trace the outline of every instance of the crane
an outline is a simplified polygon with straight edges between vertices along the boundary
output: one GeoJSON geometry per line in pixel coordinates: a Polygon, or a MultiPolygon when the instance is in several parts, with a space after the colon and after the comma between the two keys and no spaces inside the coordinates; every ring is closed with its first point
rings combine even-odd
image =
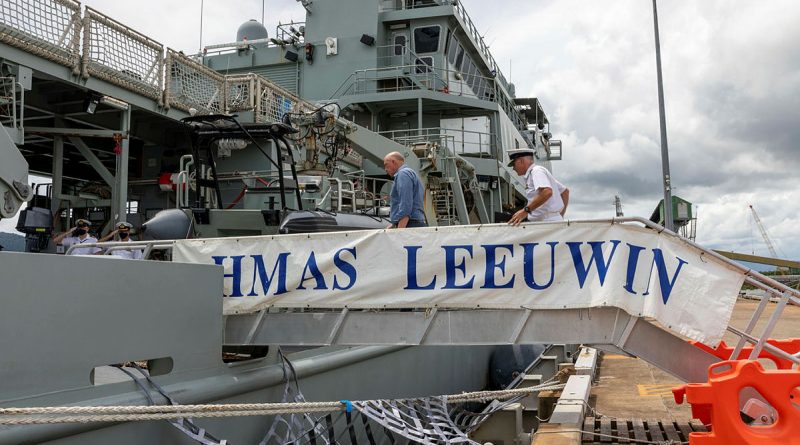
{"type": "Polygon", "coordinates": [[[756,211],[752,205],[748,205],[751,211],[754,219],[759,230],[768,248],[770,253],[774,258],[778,258],[778,254],[774,245],[758,215],[756,211]]]}

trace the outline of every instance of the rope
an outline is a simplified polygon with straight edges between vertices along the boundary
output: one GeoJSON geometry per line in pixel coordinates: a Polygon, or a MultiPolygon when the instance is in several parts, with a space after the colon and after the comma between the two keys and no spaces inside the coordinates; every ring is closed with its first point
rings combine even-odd
{"type": "MultiPolygon", "coordinates": [[[[44,424],[138,421],[179,419],[186,417],[198,418],[213,417],[264,416],[270,415],[300,413],[345,411],[346,405],[341,402],[330,402],[269,403],[253,404],[170,405],[164,406],[73,406],[49,407],[0,408],[0,425],[21,425],[44,424]]],[[[449,403],[458,403],[506,399],[535,392],[562,389],[564,384],[556,385],[540,385],[532,387],[497,391],[482,391],[446,396],[449,403]]]]}

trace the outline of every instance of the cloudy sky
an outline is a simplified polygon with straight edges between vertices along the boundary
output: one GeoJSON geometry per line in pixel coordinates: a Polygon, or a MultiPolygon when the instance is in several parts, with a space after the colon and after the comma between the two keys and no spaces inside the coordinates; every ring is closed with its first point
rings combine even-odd
{"type": "MultiPolygon", "coordinates": [[[[783,257],[800,258],[800,237],[794,236],[800,221],[800,124],[800,26],[800,2],[789,0],[750,1],[738,0],[660,0],[659,11],[671,168],[675,193],[698,206],[698,242],[711,247],[768,255],[747,207],[754,205],[783,257]]],[[[539,97],[548,113],[553,134],[564,141],[564,160],[554,164],[555,175],[571,188],[570,218],[610,217],[614,215],[613,196],[619,194],[626,215],[649,216],[662,194],[652,6],[649,0],[501,0],[462,0],[507,77],[515,83],[518,96],[539,97]]],[[[132,3],[107,0],[83,0],[88,5],[173,48],[195,53],[200,45],[200,0],[141,0],[132,3]]],[[[249,18],[262,19],[262,1],[205,0],[203,44],[234,41],[238,25],[249,18]]],[[[266,0],[266,25],[272,35],[276,22],[304,19],[304,11],[295,0],[266,0]]]]}

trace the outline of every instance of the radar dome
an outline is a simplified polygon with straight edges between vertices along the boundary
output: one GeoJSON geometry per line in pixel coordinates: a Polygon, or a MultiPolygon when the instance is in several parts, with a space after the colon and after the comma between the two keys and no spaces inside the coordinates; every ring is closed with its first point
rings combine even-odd
{"type": "Polygon", "coordinates": [[[251,19],[240,26],[237,31],[236,41],[238,42],[246,40],[251,41],[268,38],[268,33],[265,27],[255,19],[251,19]]]}

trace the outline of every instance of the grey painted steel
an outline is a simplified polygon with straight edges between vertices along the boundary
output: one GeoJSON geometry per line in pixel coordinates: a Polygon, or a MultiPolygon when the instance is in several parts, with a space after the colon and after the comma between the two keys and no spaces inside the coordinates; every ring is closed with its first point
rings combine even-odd
{"type": "Polygon", "coordinates": [[[13,216],[24,202],[31,198],[32,194],[29,189],[28,185],[28,164],[9,135],[4,126],[0,123],[0,218],[13,216]],[[23,196],[20,189],[20,185],[28,188],[27,195],[23,196]]]}
{"type": "Polygon", "coordinates": [[[69,140],[73,144],[108,185],[113,187],[115,183],[115,178],[102,163],[81,138],[74,136],[69,136],[69,140]]]}
{"type": "MultiPolygon", "coordinates": [[[[363,347],[359,348],[323,348],[288,355],[297,373],[301,389],[309,401],[325,400],[417,397],[443,393],[452,393],[481,388],[485,385],[486,369],[492,348],[428,348],[363,347]]],[[[283,370],[268,359],[234,365],[223,365],[220,360],[215,369],[154,378],[181,403],[255,403],[279,400],[283,391],[283,370]]],[[[177,433],[164,422],[132,422],[125,424],[72,424],[29,427],[0,428],[0,444],[36,443],[61,438],[57,443],[95,444],[114,443],[132,444],[145,443],[166,443],[187,444],[194,443],[177,433]]],[[[77,403],[85,405],[143,405],[147,402],[131,381],[117,384],[98,386],[64,393],[48,394],[25,400],[25,406],[48,406],[77,403]]],[[[263,417],[241,417],[222,419],[201,419],[196,422],[216,436],[237,443],[257,443],[270,422],[263,417]]],[[[0,402],[4,406],[23,406],[20,400],[0,402]]]]}
{"type": "MultiPolygon", "coordinates": [[[[53,165],[52,169],[53,173],[52,179],[51,200],[51,211],[55,214],[60,209],[61,201],[60,197],[63,190],[64,153],[64,138],[61,136],[55,136],[53,142],[53,165]]],[[[61,125],[61,120],[57,118],[56,125],[61,125]]]]}
{"type": "Polygon", "coordinates": [[[534,310],[481,310],[459,311],[438,310],[430,313],[385,311],[377,312],[349,310],[344,318],[340,312],[276,312],[227,316],[224,343],[233,345],[273,343],[296,346],[345,345],[465,345],[563,343],[610,346],[642,358],[684,381],[697,382],[705,381],[708,366],[718,361],[716,357],[695,347],[668,331],[655,326],[644,319],[630,315],[619,309],[605,307],[589,309],[534,310]],[[259,316],[263,318],[256,332],[251,331],[259,316]]]}
{"type": "Polygon", "coordinates": [[[41,135],[55,135],[79,137],[103,137],[110,138],[117,134],[121,134],[126,139],[128,138],[128,134],[127,130],[114,130],[92,129],[62,128],[54,127],[26,127],[26,133],[41,135]]]}
{"type": "MultiPolygon", "coordinates": [[[[129,155],[129,138],[125,137],[120,142],[120,152],[116,157],[116,164],[115,179],[112,196],[111,217],[105,230],[109,230],[117,222],[126,222],[128,189],[129,155]]],[[[121,134],[127,135],[129,131],[131,122],[131,108],[129,107],[120,113],[120,126],[121,134]]]]}
{"type": "MultiPolygon", "coordinates": [[[[147,404],[145,399],[132,382],[93,386],[89,378],[94,367],[134,360],[172,358],[172,371],[153,378],[181,403],[242,403],[280,400],[283,372],[270,358],[228,365],[221,361],[223,323],[221,298],[222,270],[218,266],[142,261],[118,261],[101,257],[76,257],[2,252],[0,256],[0,280],[3,284],[3,309],[0,313],[0,348],[5,356],[0,367],[0,406],[112,405],[147,404]]],[[[354,348],[323,348],[291,354],[303,390],[309,400],[367,399],[377,397],[411,397],[479,389],[484,386],[491,347],[410,348],[377,346],[354,348]]],[[[0,444],[39,443],[60,438],[57,443],[191,443],[163,421],[112,425],[84,424],[25,427],[0,427],[0,444]]],[[[198,422],[215,435],[240,443],[256,443],[267,422],[262,416],[198,422]]]]}
{"type": "Polygon", "coordinates": [[[669,165],[669,159],[665,111],[664,96],[661,63],[660,41],[659,34],[657,9],[656,0],[653,0],[653,9],[656,63],[657,67],[657,78],[660,124],[661,151],[663,188],[664,200],[664,221],[665,227],[669,230],[675,230],[674,224],[672,203],[671,184],[671,179],[669,165]]]}
{"type": "Polygon", "coordinates": [[[464,225],[469,224],[469,213],[466,204],[463,187],[458,172],[458,167],[455,159],[451,159],[447,160],[452,163],[456,173],[451,184],[453,193],[454,202],[457,212],[460,224],[464,225]]]}
{"type": "Polygon", "coordinates": [[[94,367],[127,361],[172,357],[174,373],[218,365],[221,352],[222,303],[213,289],[222,289],[221,269],[217,266],[143,261],[127,261],[123,269],[120,262],[101,257],[61,256],[38,254],[3,253],[0,257],[0,280],[3,284],[3,310],[0,314],[0,347],[5,365],[0,367],[0,380],[15,383],[0,390],[0,398],[5,399],[90,385],[90,373],[94,367]]]}
{"type": "Polygon", "coordinates": [[[359,147],[358,152],[371,161],[379,165],[383,165],[383,158],[391,152],[397,151],[403,154],[406,159],[406,165],[419,172],[419,159],[411,152],[409,148],[356,124],[350,124],[355,130],[347,133],[347,138],[359,147]]]}
{"type": "Polygon", "coordinates": [[[588,347],[582,347],[574,364],[575,370],[577,375],[585,375],[594,376],[598,358],[598,352],[596,349],[588,347]]]}
{"type": "Polygon", "coordinates": [[[591,390],[591,384],[592,378],[588,375],[573,375],[568,378],[566,385],[562,392],[554,409],[547,423],[562,424],[571,424],[578,425],[582,424],[584,417],[585,409],[588,405],[588,401],[591,390]]]}

